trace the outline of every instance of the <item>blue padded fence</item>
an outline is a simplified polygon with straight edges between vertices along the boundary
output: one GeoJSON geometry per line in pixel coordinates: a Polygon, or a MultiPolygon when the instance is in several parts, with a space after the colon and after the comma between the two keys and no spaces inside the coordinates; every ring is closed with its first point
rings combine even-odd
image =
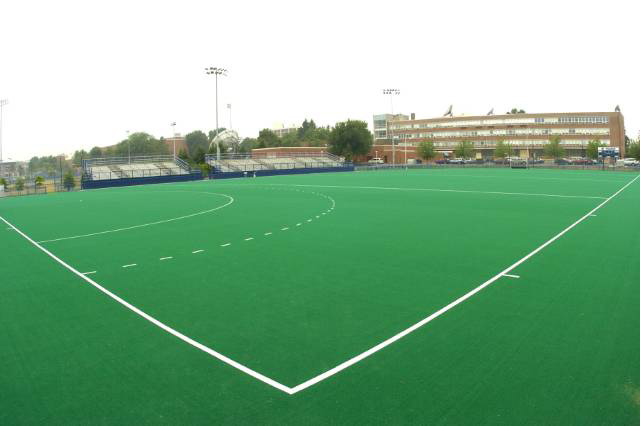
{"type": "Polygon", "coordinates": [[[94,189],[110,187],[114,187],[138,185],[177,182],[191,181],[198,180],[203,180],[202,172],[198,171],[187,174],[155,176],[111,179],[95,180],[82,180],[82,189],[94,189]]]}
{"type": "Polygon", "coordinates": [[[283,169],[274,169],[250,171],[246,172],[241,171],[237,172],[223,172],[212,170],[208,176],[212,179],[220,179],[235,178],[252,177],[254,176],[259,177],[279,175],[304,174],[313,173],[340,172],[350,172],[354,171],[354,165],[346,165],[341,167],[311,168],[283,169]]]}

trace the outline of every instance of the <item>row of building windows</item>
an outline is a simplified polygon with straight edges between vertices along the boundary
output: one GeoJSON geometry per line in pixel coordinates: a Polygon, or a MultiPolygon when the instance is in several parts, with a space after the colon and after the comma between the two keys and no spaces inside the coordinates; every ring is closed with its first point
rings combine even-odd
{"type": "Polygon", "coordinates": [[[489,126],[510,125],[533,124],[538,124],[542,123],[549,124],[558,124],[577,123],[586,124],[590,123],[599,124],[608,124],[610,119],[606,116],[578,116],[574,117],[551,117],[529,118],[515,118],[495,119],[473,120],[451,120],[440,122],[417,123],[405,124],[396,124],[391,126],[392,129],[429,128],[463,127],[474,126],[489,126]]]}
{"type": "MultiPolygon", "coordinates": [[[[544,145],[550,143],[544,140],[532,142],[531,140],[505,140],[504,143],[509,145],[526,147],[544,145]]],[[[591,140],[584,139],[582,140],[561,140],[559,144],[571,148],[585,148],[591,140]]],[[[476,148],[491,148],[496,146],[496,141],[471,141],[476,148]]],[[[455,142],[434,142],[434,147],[439,148],[454,148],[458,146],[460,142],[455,142]]],[[[406,142],[398,144],[399,147],[406,146],[416,146],[417,143],[406,142]]],[[[606,139],[601,141],[601,143],[607,146],[610,144],[610,140],[606,139]]]]}
{"type": "Polygon", "coordinates": [[[600,136],[601,135],[608,136],[610,132],[608,128],[579,128],[577,129],[504,129],[488,130],[466,131],[433,132],[425,133],[405,133],[393,134],[393,139],[441,138],[458,138],[483,136],[487,137],[496,136],[523,135],[535,136],[544,135],[565,135],[569,134],[590,135],[600,136]]]}

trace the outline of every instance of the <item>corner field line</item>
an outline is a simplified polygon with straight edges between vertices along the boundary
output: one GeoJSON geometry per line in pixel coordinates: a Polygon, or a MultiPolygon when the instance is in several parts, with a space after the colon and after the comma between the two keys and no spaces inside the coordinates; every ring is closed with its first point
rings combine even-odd
{"type": "Polygon", "coordinates": [[[61,265],[114,300],[175,337],[190,345],[247,374],[271,386],[288,394],[293,394],[292,389],[237,362],[202,344],[188,337],[151,316],[103,287],[95,281],[81,273],[32,239],[1,216],[0,220],[20,234],[25,239],[61,265]]]}
{"type": "Polygon", "coordinates": [[[304,382],[292,388],[290,393],[294,394],[330,377],[355,364],[386,347],[414,331],[470,298],[499,279],[499,278],[513,270],[541,251],[568,232],[602,207],[637,180],[640,176],[640,174],[624,186],[593,209],[553,237],[513,264],[497,274],[477,287],[422,320],[364,352],[315,377],[304,382]]]}
{"type": "Polygon", "coordinates": [[[127,268],[137,266],[137,264],[126,264],[128,265],[123,265],[122,268],[127,268]]]}
{"type": "Polygon", "coordinates": [[[503,274],[503,276],[513,278],[520,278],[520,276],[518,275],[507,274],[503,274]]]}
{"type": "Polygon", "coordinates": [[[294,184],[269,184],[271,185],[294,186],[310,187],[331,188],[354,189],[390,190],[403,191],[421,191],[438,192],[461,193],[475,193],[480,194],[503,195],[528,196],[553,197],[558,198],[573,198],[596,199],[607,199],[606,197],[596,196],[563,195],[557,194],[528,193],[510,192],[486,191],[461,190],[426,188],[408,188],[386,187],[349,186],[327,185],[294,184]]]}

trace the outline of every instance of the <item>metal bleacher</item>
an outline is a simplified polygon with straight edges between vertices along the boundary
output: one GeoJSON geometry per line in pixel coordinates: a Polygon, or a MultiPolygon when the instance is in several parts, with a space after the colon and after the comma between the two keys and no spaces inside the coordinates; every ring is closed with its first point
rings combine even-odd
{"type": "Polygon", "coordinates": [[[137,157],[125,157],[103,158],[89,159],[83,160],[83,180],[90,181],[97,181],[130,178],[137,178],[159,176],[180,175],[184,175],[192,173],[190,166],[181,159],[170,156],[139,156],[137,157]]]}
{"type": "Polygon", "coordinates": [[[206,155],[206,161],[211,167],[214,173],[252,172],[295,169],[318,169],[327,168],[344,167],[345,163],[344,159],[329,153],[273,153],[256,155],[248,154],[222,154],[218,160],[216,154],[206,155]]]}

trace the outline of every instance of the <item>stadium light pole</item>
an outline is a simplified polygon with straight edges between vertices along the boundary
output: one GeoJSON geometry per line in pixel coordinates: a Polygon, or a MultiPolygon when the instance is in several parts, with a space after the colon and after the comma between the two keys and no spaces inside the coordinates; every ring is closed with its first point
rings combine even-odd
{"type": "Polygon", "coordinates": [[[176,122],[174,121],[175,122],[171,122],[170,125],[172,128],[173,149],[173,156],[175,162],[176,156],[176,135],[175,130],[176,122]]]}
{"type": "Polygon", "coordinates": [[[232,114],[231,109],[232,105],[229,103],[228,102],[227,107],[229,111],[229,129],[232,130],[232,114]]]}
{"type": "Polygon", "coordinates": [[[6,99],[1,99],[0,102],[0,163],[4,162],[3,161],[2,142],[2,130],[3,118],[2,114],[3,110],[3,107],[8,104],[8,100],[6,99]]]}
{"type": "Polygon", "coordinates": [[[126,130],[128,146],[128,163],[131,164],[131,160],[130,139],[130,131],[128,130],[126,130]]]}
{"type": "MultiPolygon", "coordinates": [[[[218,75],[226,76],[227,70],[223,68],[215,67],[209,67],[204,69],[207,75],[215,75],[215,89],[216,121],[216,138],[219,130],[218,119],[218,75]]],[[[217,160],[220,161],[220,156],[219,141],[216,144],[216,152],[217,160]]]]}
{"type": "MultiPolygon", "coordinates": [[[[393,103],[393,96],[401,94],[399,89],[383,89],[383,95],[389,95],[391,108],[391,113],[392,119],[394,118],[393,103]]],[[[392,132],[390,130],[389,120],[387,120],[387,133],[388,137],[390,137],[392,145],[392,161],[395,167],[395,143],[392,132]]]]}

